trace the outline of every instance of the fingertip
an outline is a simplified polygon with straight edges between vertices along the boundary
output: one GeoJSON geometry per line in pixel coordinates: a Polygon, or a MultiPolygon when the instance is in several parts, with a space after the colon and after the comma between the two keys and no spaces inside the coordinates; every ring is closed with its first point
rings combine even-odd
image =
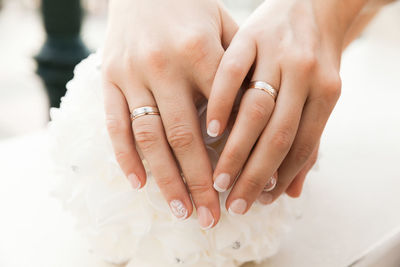
{"type": "Polygon", "coordinates": [[[289,197],[294,198],[299,198],[301,196],[302,190],[292,189],[290,189],[286,191],[286,193],[289,197]]]}
{"type": "Polygon", "coordinates": [[[293,198],[297,198],[301,196],[303,188],[304,183],[306,178],[306,175],[299,175],[295,177],[295,178],[289,186],[286,191],[286,194],[291,197],[293,198]]]}
{"type": "Polygon", "coordinates": [[[133,189],[138,190],[142,187],[142,183],[143,184],[139,178],[135,173],[132,173],[128,175],[127,178],[131,185],[133,189]]]}
{"type": "Polygon", "coordinates": [[[207,134],[211,137],[217,137],[220,133],[221,124],[220,123],[218,120],[211,120],[208,124],[207,130],[207,134]]]}

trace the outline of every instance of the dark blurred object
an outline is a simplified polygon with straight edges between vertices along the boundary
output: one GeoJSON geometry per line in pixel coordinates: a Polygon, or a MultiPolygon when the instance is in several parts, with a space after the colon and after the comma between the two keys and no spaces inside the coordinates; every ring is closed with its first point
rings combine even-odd
{"type": "Polygon", "coordinates": [[[45,29],[47,36],[45,43],[40,52],[35,58],[38,63],[37,73],[43,80],[50,99],[50,103],[51,107],[58,107],[60,103],[60,98],[65,95],[66,90],[65,85],[73,76],[73,70],[76,64],[89,55],[89,51],[84,44],[80,36],[81,25],[82,23],[83,11],[79,0],[42,0],[42,11],[45,29]]]}

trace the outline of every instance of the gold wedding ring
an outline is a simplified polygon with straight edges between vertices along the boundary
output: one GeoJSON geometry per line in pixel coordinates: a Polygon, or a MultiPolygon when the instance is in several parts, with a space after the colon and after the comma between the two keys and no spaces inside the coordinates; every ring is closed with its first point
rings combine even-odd
{"type": "Polygon", "coordinates": [[[144,107],[140,107],[133,110],[130,116],[130,117],[132,121],[140,117],[147,115],[160,115],[159,110],[157,107],[147,106],[142,106],[144,107]]]}
{"type": "Polygon", "coordinates": [[[248,90],[249,89],[258,89],[263,91],[269,94],[273,99],[275,102],[278,93],[277,90],[272,87],[269,83],[262,81],[254,81],[250,82],[248,90]]]}

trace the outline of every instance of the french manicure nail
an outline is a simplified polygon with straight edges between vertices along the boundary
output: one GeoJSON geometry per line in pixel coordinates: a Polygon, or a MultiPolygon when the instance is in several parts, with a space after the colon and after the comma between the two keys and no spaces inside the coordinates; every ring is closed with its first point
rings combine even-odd
{"type": "Polygon", "coordinates": [[[217,137],[219,133],[220,128],[220,124],[218,120],[213,120],[208,124],[207,133],[210,137],[217,137]]]}
{"type": "Polygon", "coordinates": [[[213,186],[215,190],[216,190],[219,192],[224,192],[227,190],[230,183],[230,175],[226,173],[220,173],[216,178],[213,186]]]}
{"type": "Polygon", "coordinates": [[[215,221],[212,214],[209,209],[203,206],[201,206],[197,208],[197,211],[198,219],[201,229],[206,230],[210,229],[214,224],[215,221]]]}
{"type": "Polygon", "coordinates": [[[180,220],[184,220],[186,219],[188,215],[188,211],[184,204],[179,200],[172,200],[170,203],[170,208],[173,214],[180,220]]]}
{"type": "Polygon", "coordinates": [[[263,190],[265,192],[269,192],[273,190],[276,186],[277,180],[275,177],[271,177],[270,179],[265,186],[263,190]]]}
{"type": "Polygon", "coordinates": [[[139,190],[141,186],[141,183],[137,176],[138,175],[136,175],[132,173],[133,174],[128,175],[128,179],[131,184],[131,185],[135,190],[139,190]]]}
{"type": "Polygon", "coordinates": [[[235,215],[239,215],[244,214],[245,211],[247,207],[247,202],[243,199],[235,199],[231,204],[228,210],[229,213],[235,215]]]}
{"type": "Polygon", "coordinates": [[[258,198],[258,200],[261,204],[266,205],[271,204],[273,199],[273,196],[269,193],[263,192],[258,198]]]}

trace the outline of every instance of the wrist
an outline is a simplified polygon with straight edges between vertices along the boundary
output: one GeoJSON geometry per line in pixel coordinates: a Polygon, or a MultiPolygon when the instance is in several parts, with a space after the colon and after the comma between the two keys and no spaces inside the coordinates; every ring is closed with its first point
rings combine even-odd
{"type": "Polygon", "coordinates": [[[368,4],[369,0],[326,0],[322,1],[318,0],[312,0],[317,20],[320,27],[321,33],[325,36],[327,41],[334,44],[341,49],[346,34],[348,30],[354,21],[361,12],[366,5],[368,4]]]}

